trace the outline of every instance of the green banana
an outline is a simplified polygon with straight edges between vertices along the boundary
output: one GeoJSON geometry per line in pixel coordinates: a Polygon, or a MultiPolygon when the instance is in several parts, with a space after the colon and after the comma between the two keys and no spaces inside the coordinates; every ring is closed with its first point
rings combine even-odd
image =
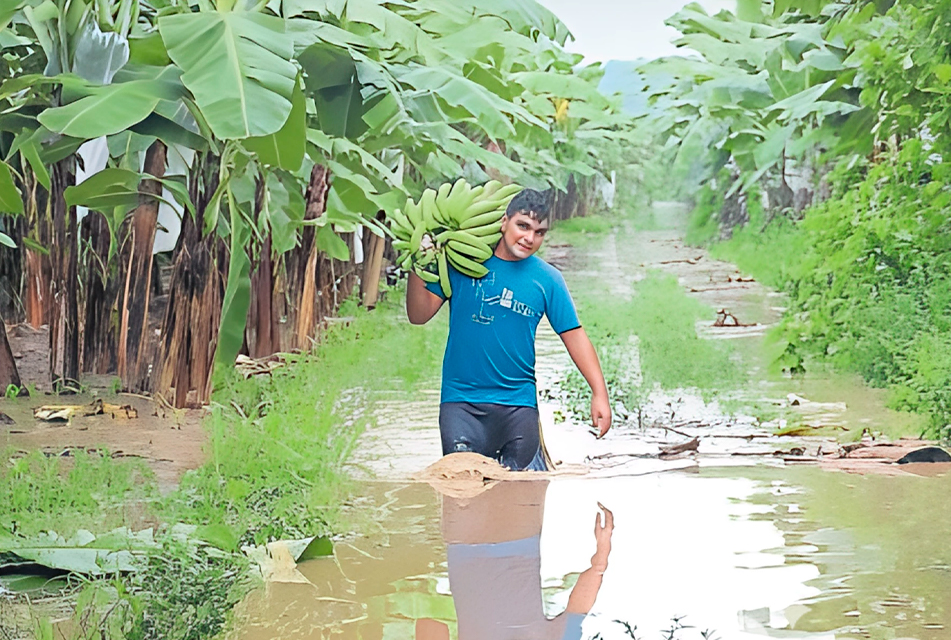
{"type": "Polygon", "coordinates": [[[472,190],[464,178],[460,178],[452,185],[447,198],[447,205],[453,206],[461,197],[463,197],[472,190]]]}
{"type": "Polygon", "coordinates": [[[423,280],[429,283],[433,283],[438,282],[440,278],[435,274],[422,268],[418,266],[414,268],[414,272],[423,280]]]}
{"type": "Polygon", "coordinates": [[[522,191],[522,186],[515,184],[511,184],[503,187],[494,194],[494,198],[499,200],[506,199],[510,199],[522,191]]]}
{"type": "Polygon", "coordinates": [[[484,276],[488,273],[488,268],[481,263],[471,259],[450,248],[445,252],[448,259],[452,264],[456,268],[465,275],[475,278],[480,278],[484,276]]]}
{"type": "MultiPolygon", "coordinates": [[[[458,230],[452,232],[449,236],[450,241],[455,241],[470,245],[478,249],[481,248],[489,249],[483,238],[474,235],[463,230],[458,230]]],[[[487,259],[487,256],[482,259],[487,259]]]]}
{"type": "Polygon", "coordinates": [[[490,199],[488,200],[482,199],[475,202],[466,209],[464,214],[460,217],[460,226],[467,223],[473,218],[482,215],[499,208],[499,204],[497,201],[490,199]]]}
{"type": "Polygon", "coordinates": [[[494,248],[501,238],[502,236],[501,232],[497,232],[490,235],[486,236],[482,238],[485,243],[490,246],[494,248]]]}
{"type": "Polygon", "coordinates": [[[444,183],[438,188],[437,193],[435,200],[436,204],[441,208],[445,206],[445,203],[448,198],[450,193],[453,186],[451,183],[444,183]]]}
{"type": "Polygon", "coordinates": [[[482,194],[482,198],[489,198],[497,191],[502,187],[502,183],[496,180],[491,180],[484,185],[484,190],[482,194]]]}
{"type": "Polygon", "coordinates": [[[496,209],[492,209],[492,210],[470,217],[459,225],[459,229],[470,229],[484,226],[486,225],[500,223],[504,213],[496,209]]]}
{"type": "Polygon", "coordinates": [[[448,205],[449,195],[453,185],[449,183],[445,183],[439,187],[434,203],[433,214],[434,220],[442,226],[446,226],[450,224],[451,219],[448,213],[451,210],[448,205]]]}
{"type": "Polygon", "coordinates": [[[391,222],[391,229],[396,237],[402,240],[408,240],[411,236],[414,229],[413,225],[408,220],[401,210],[397,209],[390,214],[391,222]]]}
{"type": "Polygon", "coordinates": [[[436,191],[428,188],[423,194],[420,201],[420,206],[422,214],[422,225],[428,230],[435,226],[435,222],[434,215],[436,207],[435,203],[436,191]]]}
{"type": "Polygon", "coordinates": [[[453,186],[446,201],[445,206],[444,215],[452,222],[458,223],[457,217],[458,213],[468,208],[476,198],[475,190],[470,187],[464,179],[459,179],[453,186]]]}
{"type": "Polygon", "coordinates": [[[501,237],[501,224],[508,204],[522,188],[518,185],[506,185],[494,180],[478,186],[470,186],[463,177],[451,183],[444,183],[436,189],[426,188],[417,201],[408,197],[402,209],[397,209],[388,215],[389,226],[394,237],[393,246],[398,256],[396,262],[401,268],[412,269],[427,282],[439,282],[447,298],[451,296],[450,268],[455,268],[469,277],[478,278],[485,276],[489,271],[482,263],[491,258],[501,237]],[[428,235],[432,242],[427,239],[425,249],[422,242],[428,235]]]}
{"type": "Polygon", "coordinates": [[[447,244],[447,248],[451,249],[457,253],[464,255],[479,261],[487,260],[493,253],[491,249],[484,245],[478,246],[455,240],[450,240],[447,244]]]}
{"type": "Polygon", "coordinates": [[[421,253],[415,254],[416,258],[415,262],[419,265],[425,267],[430,265],[434,263],[436,259],[435,253],[432,251],[427,251],[421,253]]]}
{"type": "Polygon", "coordinates": [[[450,298],[452,294],[452,289],[450,281],[449,267],[447,262],[446,251],[438,252],[438,272],[440,285],[446,298],[450,298]]]}
{"type": "Polygon", "coordinates": [[[465,229],[466,232],[478,238],[485,238],[486,236],[490,236],[500,232],[501,224],[498,222],[473,228],[465,229]]]}
{"type": "Polygon", "coordinates": [[[448,240],[450,235],[453,233],[453,229],[447,229],[436,235],[433,239],[437,246],[441,246],[443,244],[448,240]]]}
{"type": "Polygon", "coordinates": [[[408,198],[404,206],[403,211],[407,218],[412,228],[418,226],[422,219],[420,205],[411,198],[408,198]]]}
{"type": "Polygon", "coordinates": [[[409,249],[410,253],[414,254],[418,252],[420,247],[421,241],[426,229],[424,225],[417,225],[410,240],[410,245],[409,249]]]}

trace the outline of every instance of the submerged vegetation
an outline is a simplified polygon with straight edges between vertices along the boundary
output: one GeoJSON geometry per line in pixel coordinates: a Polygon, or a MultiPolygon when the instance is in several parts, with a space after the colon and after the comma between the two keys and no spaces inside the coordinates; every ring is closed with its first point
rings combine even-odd
{"type": "MultiPolygon", "coordinates": [[[[724,342],[701,339],[696,333],[696,323],[701,320],[714,320],[714,311],[686,293],[674,277],[652,271],[619,294],[617,286],[624,288],[636,269],[622,261],[622,273],[601,273],[595,278],[576,276],[572,270],[565,273],[583,325],[597,348],[615,410],[636,415],[652,390],[693,389],[710,398],[714,393],[738,389],[747,377],[731,349],[724,342]],[[614,282],[612,278],[621,278],[623,282],[614,282]]],[[[574,249],[572,257],[583,274],[590,268],[600,269],[598,254],[612,248],[626,257],[632,255],[626,248],[631,241],[631,227],[638,227],[636,217],[615,219],[596,217],[572,220],[557,224],[551,241],[570,243],[574,249]]],[[[571,368],[562,385],[567,395],[571,411],[583,419],[588,413],[588,387],[579,372],[571,368]]]]}
{"type": "Polygon", "coordinates": [[[287,357],[287,364],[269,374],[241,380],[237,375],[219,395],[224,402],[214,404],[210,418],[209,462],[199,470],[185,476],[177,493],[167,499],[166,518],[200,525],[213,523],[231,528],[233,538],[241,544],[262,544],[275,539],[293,539],[345,530],[339,508],[348,494],[348,477],[344,468],[356,439],[373,420],[371,406],[379,390],[402,390],[408,394],[437,374],[443,341],[438,337],[445,328],[440,322],[421,330],[404,321],[401,301],[388,298],[372,313],[351,303],[343,308],[354,315],[328,329],[312,355],[287,357]]]}
{"type": "Polygon", "coordinates": [[[782,367],[801,371],[813,359],[829,360],[843,370],[856,372],[874,386],[889,388],[893,408],[914,410],[931,416],[934,433],[947,438],[951,421],[951,361],[948,357],[951,335],[948,313],[951,308],[951,282],[949,278],[946,204],[948,187],[938,165],[932,165],[921,145],[905,144],[893,163],[867,166],[864,180],[851,180],[841,171],[843,185],[831,198],[808,210],[803,221],[771,224],[762,234],[749,227],[737,232],[732,239],[713,250],[759,278],[790,293],[791,312],[775,335],[782,367]],[[918,184],[926,172],[931,174],[926,186],[918,184]]]}

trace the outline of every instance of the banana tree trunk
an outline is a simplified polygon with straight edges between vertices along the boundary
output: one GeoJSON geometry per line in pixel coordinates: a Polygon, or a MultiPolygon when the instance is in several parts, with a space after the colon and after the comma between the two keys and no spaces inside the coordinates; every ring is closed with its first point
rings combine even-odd
{"type": "MultiPolygon", "coordinates": [[[[13,321],[18,321],[22,319],[22,306],[20,302],[21,283],[23,271],[21,251],[3,247],[0,251],[0,315],[13,321]]],[[[25,230],[25,225],[22,217],[4,216],[2,227],[3,231],[12,238],[18,246],[22,246],[22,240],[25,230]]]]}
{"type": "MultiPolygon", "coordinates": [[[[317,267],[319,250],[316,245],[316,235],[314,227],[307,226],[302,230],[300,244],[285,256],[286,290],[289,302],[289,307],[286,314],[289,333],[285,342],[292,348],[305,350],[310,348],[318,320],[316,292],[317,267]]],[[[329,169],[317,163],[312,170],[306,196],[305,220],[317,219],[325,210],[327,194],[329,190],[329,169]]]]}
{"type": "Polygon", "coordinates": [[[272,243],[270,237],[264,240],[259,259],[251,276],[251,303],[248,316],[246,337],[250,358],[263,358],[281,350],[279,303],[284,293],[278,289],[275,273],[276,264],[272,257],[272,243]]]}
{"type": "Polygon", "coordinates": [[[52,165],[50,202],[53,225],[53,242],[51,247],[52,279],[51,287],[52,303],[50,322],[50,352],[49,356],[51,380],[54,390],[58,391],[78,387],[80,368],[80,335],[78,297],[79,282],[78,277],[78,247],[76,208],[67,206],[64,195],[66,188],[75,184],[75,159],[70,157],[52,165]]]}
{"type": "MultiPolygon", "coordinates": [[[[49,252],[34,250],[21,243],[23,263],[23,300],[25,321],[36,330],[50,322],[52,267],[49,252]]],[[[49,193],[40,185],[31,171],[24,167],[23,176],[25,215],[27,226],[25,234],[35,241],[38,246],[50,248],[52,241],[52,227],[49,212],[49,193]]]]}
{"type": "Polygon", "coordinates": [[[213,233],[202,239],[197,223],[191,218],[186,218],[183,223],[180,247],[174,263],[166,315],[163,325],[160,352],[154,390],[177,408],[202,406],[210,399],[213,362],[218,339],[224,284],[220,274],[225,265],[218,259],[220,254],[219,238],[213,233]]]}
{"type": "MultiPolygon", "coordinates": [[[[336,312],[341,302],[351,295],[358,280],[358,271],[352,261],[334,260],[321,251],[317,245],[314,227],[307,227],[302,235],[302,242],[294,252],[288,268],[288,295],[297,302],[292,314],[288,314],[293,333],[291,341],[295,348],[306,352],[313,346],[321,323],[336,312]]],[[[312,173],[307,193],[305,219],[317,218],[326,209],[326,199],[329,188],[329,172],[326,168],[316,165],[312,173]]],[[[354,250],[354,233],[348,233],[341,236],[348,246],[352,257],[354,250]]]]}
{"type": "MultiPolygon", "coordinates": [[[[157,180],[147,179],[140,184],[140,201],[131,219],[128,253],[122,262],[124,278],[124,285],[120,307],[120,322],[117,361],[118,371],[124,389],[136,392],[147,391],[150,385],[149,368],[153,358],[148,332],[148,313],[150,300],[153,253],[159,207],[159,201],[154,196],[161,196],[162,186],[157,180]]],[[[160,178],[165,175],[167,147],[160,141],[154,141],[146,153],[144,172],[160,178]]]]}
{"type": "Polygon", "coordinates": [[[8,341],[5,325],[0,317],[0,391],[4,391],[12,384],[22,391],[23,389],[21,381],[13,354],[8,341]]]}
{"type": "Polygon", "coordinates": [[[118,291],[118,283],[114,271],[109,264],[110,232],[106,218],[98,212],[90,212],[81,223],[83,244],[90,258],[84,261],[84,293],[83,370],[95,373],[104,374],[115,370],[115,348],[116,328],[113,319],[113,312],[118,291]]]}
{"type": "Polygon", "coordinates": [[[365,229],[364,233],[369,235],[368,241],[365,243],[364,262],[360,281],[362,302],[363,306],[367,308],[374,308],[378,302],[383,261],[383,256],[386,243],[385,238],[370,232],[365,229]]]}
{"type": "Polygon", "coordinates": [[[220,274],[226,272],[227,254],[215,232],[202,237],[204,211],[218,184],[217,157],[196,158],[189,181],[191,198],[196,207],[196,215],[184,217],[175,253],[165,317],[163,323],[153,379],[153,393],[164,398],[176,407],[199,406],[208,402],[211,391],[211,376],[218,337],[225,283],[220,274]]]}

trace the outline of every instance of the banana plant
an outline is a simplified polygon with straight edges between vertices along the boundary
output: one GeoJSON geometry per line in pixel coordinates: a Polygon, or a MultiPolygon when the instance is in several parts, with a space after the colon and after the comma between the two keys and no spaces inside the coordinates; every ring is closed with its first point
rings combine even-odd
{"type": "Polygon", "coordinates": [[[662,59],[640,67],[651,95],[649,108],[640,115],[669,135],[668,144],[680,148],[679,164],[696,165],[705,156],[696,152],[703,147],[713,149],[713,160],[700,180],[711,178],[728,159],[733,159],[743,177],[732,188],[746,191],[768,173],[779,168],[782,183],[787,158],[801,159],[814,149],[834,147],[839,126],[859,110],[856,68],[841,41],[825,39],[823,24],[783,18],[770,19],[755,11],[754,3],[744,3],[745,15],[753,19],[745,21],[725,11],[711,17],[698,5],[690,4],[667,21],[683,34],[676,44],[694,49],[701,55],[701,60],[662,59]]]}
{"type": "MultiPolygon", "coordinates": [[[[596,89],[599,69],[576,70],[579,59],[561,48],[570,34],[560,21],[534,1],[459,3],[439,0],[383,4],[370,0],[265,3],[237,0],[138,3],[132,0],[21,0],[12,11],[0,13],[0,25],[12,47],[36,43],[44,54],[43,67],[2,82],[0,96],[7,104],[0,126],[13,140],[0,165],[0,207],[28,201],[34,183],[62,193],[62,210],[87,207],[107,219],[111,242],[101,253],[105,263],[139,264],[125,273],[140,273],[155,231],[154,210],[173,204],[184,217],[155,378],[160,394],[175,389],[174,403],[207,399],[207,374],[213,364],[226,370],[243,345],[249,311],[260,292],[248,283],[266,272],[278,276],[290,261],[302,268],[318,252],[322,259],[347,259],[349,232],[387,233],[377,213],[393,211],[428,185],[470,173],[494,172],[524,184],[565,187],[572,175],[593,175],[602,165],[590,145],[602,140],[624,140],[631,125],[596,89]],[[104,138],[108,152],[104,167],[76,186],[56,166],[71,159],[83,143],[104,138]],[[200,303],[215,309],[204,317],[216,326],[190,329],[191,309],[200,303]],[[189,158],[181,175],[165,175],[165,152],[189,158]],[[212,344],[211,356],[184,352],[187,344],[212,344]],[[214,264],[229,265],[218,273],[192,277],[214,264]]],[[[120,361],[135,361],[127,386],[148,389],[141,375],[151,361],[136,354],[143,326],[134,293],[142,289],[136,276],[125,275],[120,335],[120,361]]]]}

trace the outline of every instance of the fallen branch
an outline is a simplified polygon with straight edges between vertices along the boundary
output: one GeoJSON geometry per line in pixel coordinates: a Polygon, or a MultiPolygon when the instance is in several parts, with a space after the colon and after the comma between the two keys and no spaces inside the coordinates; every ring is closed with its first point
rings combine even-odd
{"type": "Polygon", "coordinates": [[[698,264],[703,258],[702,254],[696,258],[688,259],[677,259],[662,261],[658,263],[662,265],[683,263],[687,264],[694,265],[698,264]]]}
{"type": "Polygon", "coordinates": [[[675,428],[662,425],[659,426],[666,431],[674,433],[683,437],[689,438],[693,437],[692,436],[675,428]]]}
{"type": "Polygon", "coordinates": [[[648,458],[653,458],[654,456],[650,454],[630,453],[606,453],[593,456],[588,456],[584,459],[587,461],[604,460],[617,457],[648,458]]]}
{"type": "Polygon", "coordinates": [[[717,312],[717,317],[713,325],[715,327],[743,327],[756,326],[757,323],[741,323],[735,315],[725,309],[719,309],[717,312]]]}
{"type": "Polygon", "coordinates": [[[662,447],[658,457],[664,458],[673,456],[690,451],[698,452],[700,439],[699,437],[695,437],[687,442],[667,447],[662,447]]]}

